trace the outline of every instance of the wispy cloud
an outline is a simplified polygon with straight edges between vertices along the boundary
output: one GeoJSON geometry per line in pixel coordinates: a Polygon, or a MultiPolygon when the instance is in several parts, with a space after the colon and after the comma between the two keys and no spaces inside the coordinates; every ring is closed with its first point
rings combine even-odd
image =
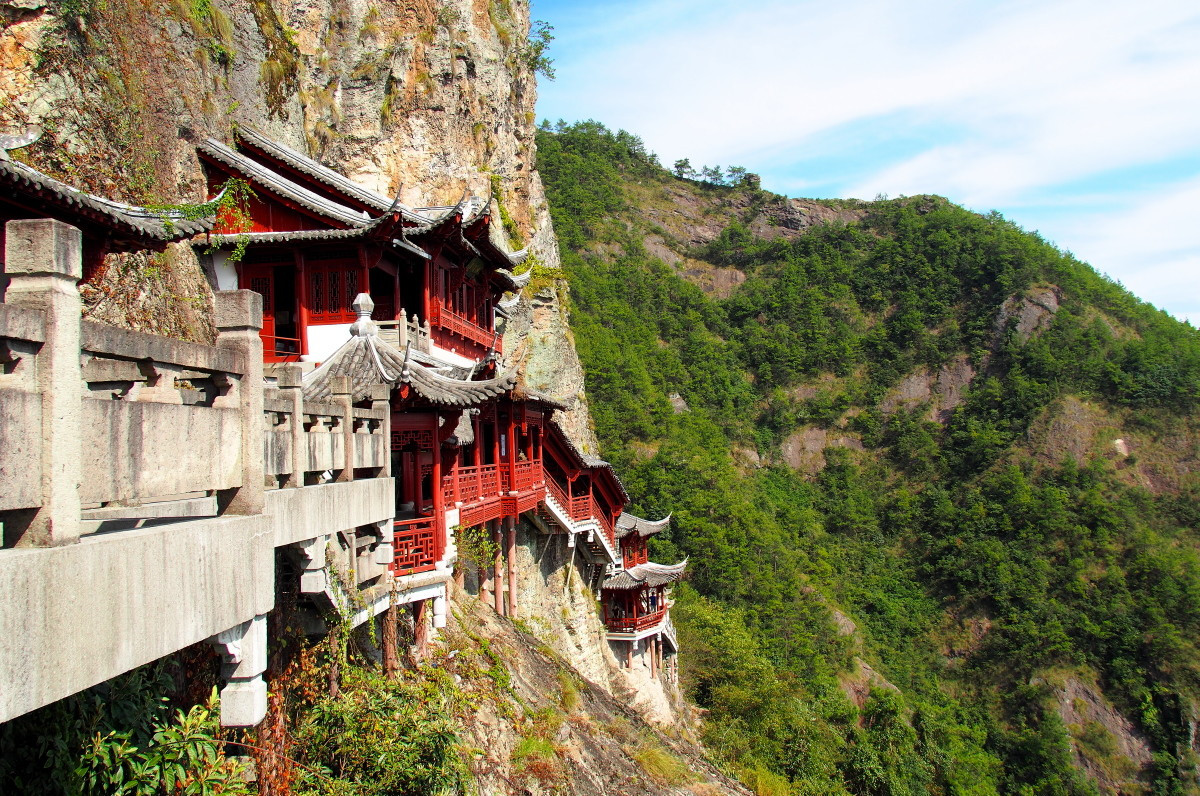
{"type": "MultiPolygon", "coordinates": [[[[1067,0],[991,3],[861,0],[837,4],[767,0],[748,6],[714,0],[657,0],[581,5],[535,0],[534,13],[559,27],[558,82],[543,85],[542,115],[570,119],[592,117],[637,133],[668,162],[687,155],[695,163],[737,163],[762,172],[766,186],[795,193],[808,187],[823,195],[858,196],[939,193],[978,209],[996,208],[1073,250],[1158,304],[1138,281],[1139,270],[1165,285],[1177,270],[1200,278],[1200,223],[1157,233],[1171,200],[1200,212],[1192,186],[1200,171],[1200,12],[1192,2],[1162,0],[1136,4],[1067,0]],[[1099,237],[1088,231],[1105,227],[1114,215],[1148,224],[1146,236],[1179,239],[1170,249],[1129,253],[1121,236],[1099,237]],[[1087,195],[1111,194],[1124,200],[1114,210],[1072,195],[1073,185],[1087,195]],[[1161,166],[1165,163],[1187,166],[1177,174],[1161,166]],[[1141,194],[1122,195],[1134,183],[1141,194]]],[[[1162,304],[1182,316],[1199,310],[1168,295],[1162,304]]]]}

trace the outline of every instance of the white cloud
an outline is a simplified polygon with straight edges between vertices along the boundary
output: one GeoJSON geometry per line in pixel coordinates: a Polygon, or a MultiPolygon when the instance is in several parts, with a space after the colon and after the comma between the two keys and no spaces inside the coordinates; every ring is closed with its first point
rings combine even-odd
{"type": "MultiPolygon", "coordinates": [[[[857,0],[838,4],[765,0],[744,7],[719,0],[649,0],[607,17],[590,38],[568,33],[569,48],[558,50],[560,82],[543,86],[545,115],[597,119],[636,132],[667,162],[687,156],[695,163],[737,163],[763,171],[767,186],[796,189],[808,180],[795,163],[817,159],[853,160],[855,141],[871,142],[861,160],[873,174],[860,169],[842,179],[838,195],[941,193],[972,207],[1009,211],[1060,201],[1072,183],[1086,184],[1088,193],[1122,193],[1124,182],[1104,183],[1105,176],[1200,154],[1200,11],[1192,1],[1154,0],[1137,4],[1084,0],[981,2],[857,0]]],[[[1178,268],[1200,276],[1195,262],[1180,253],[1200,251],[1200,224],[1180,224],[1181,247],[1141,257],[1142,267],[1163,285],[1178,268]]],[[[1136,283],[1103,263],[1134,266],[1129,256],[1106,253],[1089,242],[1076,250],[1137,290],[1136,283]]],[[[1061,241],[1098,222],[1081,216],[1060,229],[1042,227],[1048,237],[1061,241]]],[[[1125,246],[1123,237],[1093,238],[1097,246],[1125,246]]],[[[1149,210],[1141,219],[1153,230],[1163,223],[1149,210]]]]}

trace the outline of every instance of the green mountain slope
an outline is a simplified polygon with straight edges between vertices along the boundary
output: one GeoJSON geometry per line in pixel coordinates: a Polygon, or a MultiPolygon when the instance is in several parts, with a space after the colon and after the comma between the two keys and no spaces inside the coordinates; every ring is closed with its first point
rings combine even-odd
{"type": "Polygon", "coordinates": [[[590,122],[541,130],[539,160],[570,281],[574,327],[603,453],[623,472],[644,516],[674,515],[673,532],[652,551],[657,561],[691,557],[691,581],[677,592],[686,687],[708,714],[707,741],[763,793],[1197,793],[1196,721],[1200,715],[1200,557],[1196,540],[1200,516],[1200,333],[1138,300],[1088,267],[999,217],[974,215],[936,196],[871,202],[793,201],[747,187],[716,186],[672,177],[633,135],[590,122]]]}

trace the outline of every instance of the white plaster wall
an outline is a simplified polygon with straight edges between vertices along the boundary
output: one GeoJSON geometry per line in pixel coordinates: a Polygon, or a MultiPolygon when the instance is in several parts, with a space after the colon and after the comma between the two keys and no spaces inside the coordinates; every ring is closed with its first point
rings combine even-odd
{"type": "Polygon", "coordinates": [[[238,277],[235,265],[228,260],[228,251],[217,251],[212,253],[212,258],[218,290],[238,290],[238,277]]]}
{"type": "Polygon", "coordinates": [[[323,362],[349,339],[351,323],[341,324],[311,325],[307,327],[309,353],[302,357],[302,361],[323,362]]]}

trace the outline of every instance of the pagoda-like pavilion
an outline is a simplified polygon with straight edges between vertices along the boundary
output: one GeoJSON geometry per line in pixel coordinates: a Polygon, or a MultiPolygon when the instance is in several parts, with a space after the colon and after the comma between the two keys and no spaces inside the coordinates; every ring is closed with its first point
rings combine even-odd
{"type": "Polygon", "coordinates": [[[670,605],[668,587],[682,578],[687,561],[665,566],[648,560],[648,539],[669,527],[670,516],[658,521],[649,521],[624,512],[617,520],[616,531],[621,550],[622,568],[603,582],[602,596],[603,616],[610,642],[623,647],[626,666],[632,668],[636,658],[643,658],[652,677],[674,671],[674,657],[679,649],[669,614],[670,605]]]}

